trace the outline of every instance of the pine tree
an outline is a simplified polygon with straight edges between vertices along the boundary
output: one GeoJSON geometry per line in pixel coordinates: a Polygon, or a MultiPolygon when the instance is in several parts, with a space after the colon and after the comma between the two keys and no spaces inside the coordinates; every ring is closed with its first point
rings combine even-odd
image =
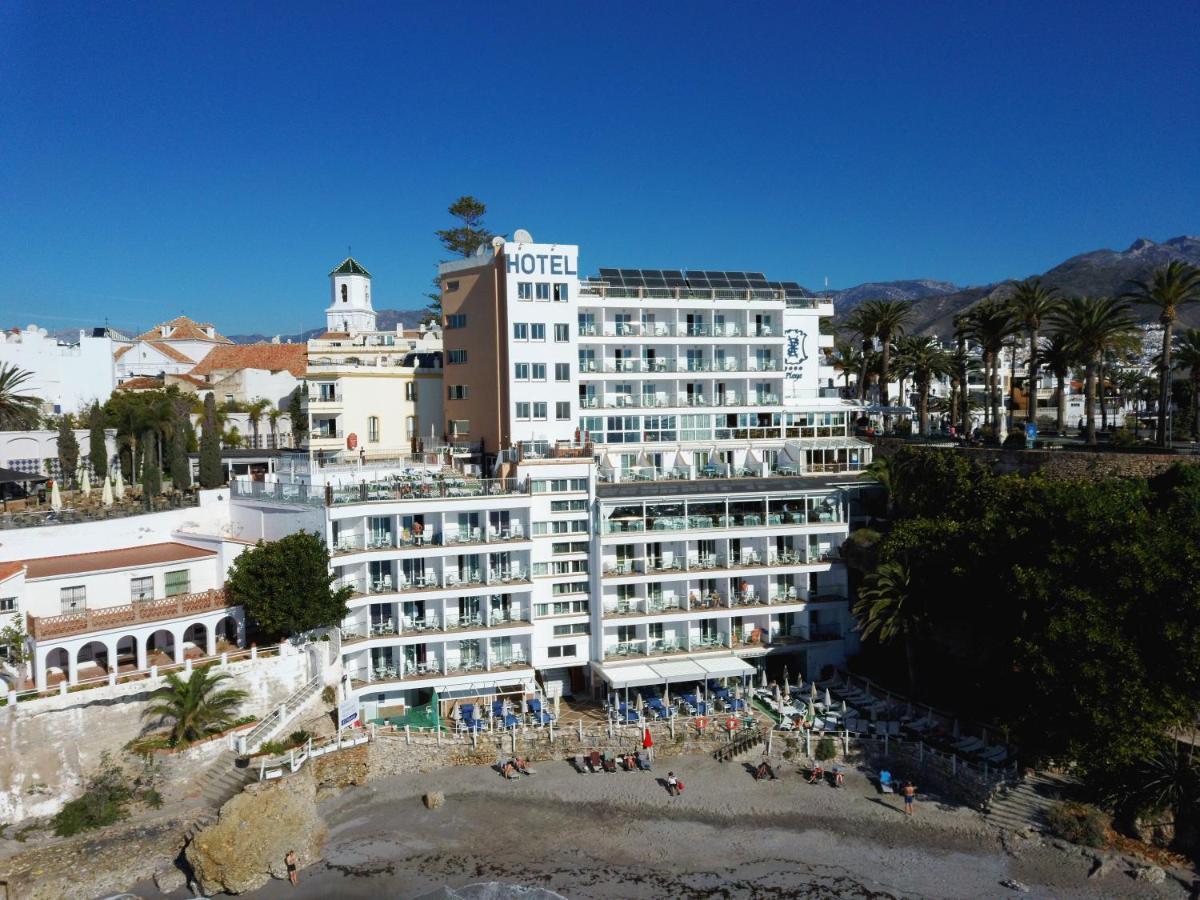
{"type": "Polygon", "coordinates": [[[103,481],[108,472],[109,466],[109,459],[107,450],[105,430],[105,418],[99,403],[94,403],[89,412],[89,458],[93,473],[97,479],[103,481]]]}
{"type": "Polygon", "coordinates": [[[73,428],[73,420],[71,415],[65,413],[59,418],[58,435],[58,456],[64,485],[69,485],[75,480],[79,461],[79,446],[73,428]]]}
{"type": "Polygon", "coordinates": [[[298,386],[293,392],[289,400],[288,412],[290,420],[293,439],[293,447],[300,448],[308,431],[308,421],[302,404],[301,393],[302,388],[298,386]]]}
{"type": "Polygon", "coordinates": [[[143,499],[147,507],[151,505],[153,497],[161,493],[161,470],[156,458],[155,447],[155,431],[147,430],[142,435],[140,443],[142,448],[142,483],[143,499]]]}
{"type": "Polygon", "coordinates": [[[220,451],[220,429],[217,421],[216,406],[212,393],[206,396],[204,404],[204,419],[200,443],[199,478],[201,487],[208,489],[219,487],[223,481],[222,477],[220,451]]]}
{"type": "Polygon", "coordinates": [[[187,454],[188,431],[187,426],[187,413],[181,413],[178,417],[173,428],[170,449],[170,469],[175,491],[186,491],[192,486],[191,475],[191,466],[187,454]]]}
{"type": "MultiPolygon", "coordinates": [[[[472,196],[463,195],[447,208],[450,215],[460,221],[458,226],[446,229],[439,229],[434,232],[444,247],[459,257],[470,257],[480,245],[489,243],[494,235],[485,225],[483,218],[486,213],[486,205],[472,196]]],[[[426,311],[424,321],[441,322],[442,313],[440,279],[434,277],[434,292],[427,294],[431,302],[426,311]]]]}

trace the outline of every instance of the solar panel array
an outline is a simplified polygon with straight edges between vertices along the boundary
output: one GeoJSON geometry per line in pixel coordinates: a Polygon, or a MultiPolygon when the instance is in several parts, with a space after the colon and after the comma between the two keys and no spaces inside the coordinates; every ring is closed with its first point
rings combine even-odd
{"type": "Polygon", "coordinates": [[[809,294],[796,282],[769,281],[763,273],[755,272],[600,268],[596,280],[604,282],[613,288],[679,289],[701,291],[719,290],[732,291],[760,290],[782,291],[786,297],[805,297],[809,294]]]}

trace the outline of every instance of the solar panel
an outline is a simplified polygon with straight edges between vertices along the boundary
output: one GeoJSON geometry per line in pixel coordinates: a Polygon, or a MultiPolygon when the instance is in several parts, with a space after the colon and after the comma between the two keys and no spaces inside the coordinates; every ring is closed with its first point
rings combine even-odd
{"type": "Polygon", "coordinates": [[[772,291],[784,293],[788,297],[808,297],[808,291],[797,282],[769,281],[763,272],[662,269],[633,269],[599,268],[598,278],[615,287],[666,289],[683,288],[700,291],[719,290],[752,291],[772,291]]]}

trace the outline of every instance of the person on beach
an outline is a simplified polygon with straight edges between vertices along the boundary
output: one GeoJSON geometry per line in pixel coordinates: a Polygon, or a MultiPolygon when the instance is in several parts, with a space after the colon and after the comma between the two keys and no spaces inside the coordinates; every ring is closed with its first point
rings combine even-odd
{"type": "Polygon", "coordinates": [[[679,785],[678,780],[673,772],[668,772],[667,779],[666,778],[668,794],[672,796],[678,796],[679,792],[679,785]]]}
{"type": "Polygon", "coordinates": [[[818,784],[824,778],[824,771],[822,766],[817,762],[815,762],[810,765],[810,777],[807,779],[809,784],[818,784]]]}
{"type": "Polygon", "coordinates": [[[777,776],[769,762],[769,758],[764,754],[755,772],[755,781],[766,779],[776,780],[777,776]]]}
{"type": "Polygon", "coordinates": [[[914,784],[910,781],[905,783],[902,792],[904,800],[904,811],[907,816],[913,816],[914,812],[914,807],[915,795],[917,791],[914,784]]]}
{"type": "Polygon", "coordinates": [[[285,863],[289,881],[294,886],[298,885],[297,862],[297,856],[294,850],[289,850],[285,857],[285,863]]]}

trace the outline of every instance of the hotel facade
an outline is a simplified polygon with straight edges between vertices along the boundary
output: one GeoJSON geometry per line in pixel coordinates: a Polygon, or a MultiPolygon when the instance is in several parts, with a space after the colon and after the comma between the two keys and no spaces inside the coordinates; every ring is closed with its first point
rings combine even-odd
{"type": "Polygon", "coordinates": [[[856,408],[839,397],[822,349],[833,343],[819,328],[834,308],[793,283],[770,281],[757,272],[603,269],[581,279],[577,245],[539,243],[522,230],[468,258],[440,265],[443,329],[439,393],[446,441],[433,454],[399,446],[391,458],[363,459],[348,448],[284,477],[233,485],[231,514],[242,535],[271,539],[304,527],[325,535],[336,581],[353,589],[341,649],[350,687],[368,719],[425,703],[435,688],[441,696],[472,696],[505,689],[600,696],[629,687],[748,675],[768,666],[811,679],[855,650],[847,575],[837,552],[852,526],[859,471],[870,462],[870,446],[850,436],[856,408]]]}

